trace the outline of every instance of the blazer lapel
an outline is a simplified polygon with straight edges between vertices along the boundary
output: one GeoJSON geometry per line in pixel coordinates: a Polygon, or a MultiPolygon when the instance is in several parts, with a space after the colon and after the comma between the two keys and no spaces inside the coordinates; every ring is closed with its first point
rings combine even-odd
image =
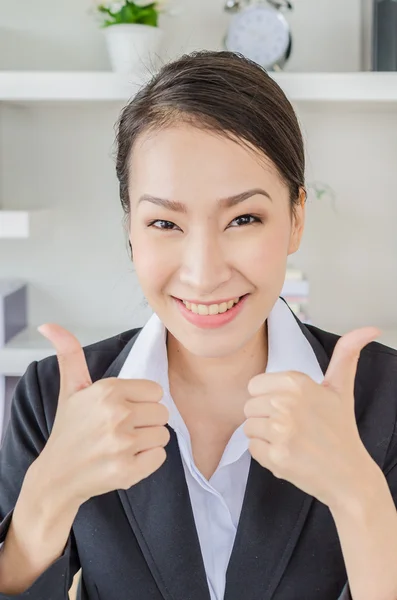
{"type": "Polygon", "coordinates": [[[308,495],[289,482],[275,477],[268,469],[264,468],[252,458],[244,500],[233,549],[226,574],[226,586],[224,600],[258,600],[270,600],[284,572],[290,557],[295,547],[314,498],[308,495]]]}
{"type": "Polygon", "coordinates": [[[198,537],[176,436],[174,431],[168,426],[171,436],[170,441],[166,448],[167,458],[164,464],[153,474],[127,490],[117,490],[131,526],[136,536],[149,567],[165,600],[210,600],[209,591],[198,537]]]}
{"type": "MultiPolygon", "coordinates": [[[[271,600],[282,577],[296,545],[313,502],[314,498],[287,481],[276,477],[268,469],[264,468],[252,458],[242,509],[235,540],[226,575],[226,586],[224,600],[258,600],[271,600]]],[[[311,345],[324,375],[329,363],[329,359],[324,349],[320,343],[299,319],[296,319],[302,331],[311,345]]]]}
{"type": "MultiPolygon", "coordinates": [[[[210,596],[196,527],[177,439],[174,430],[167,425],[170,432],[170,441],[166,448],[167,458],[163,465],[153,474],[127,490],[117,490],[130,525],[159,589],[165,600],[210,600],[210,596]]],[[[103,377],[117,377],[138,334],[136,334],[117,357],[103,377]]]]}

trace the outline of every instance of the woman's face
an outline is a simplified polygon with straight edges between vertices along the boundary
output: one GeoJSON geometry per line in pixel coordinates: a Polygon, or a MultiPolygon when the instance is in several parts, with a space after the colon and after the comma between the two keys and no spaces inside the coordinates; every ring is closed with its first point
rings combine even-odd
{"type": "Polygon", "coordinates": [[[220,357],[229,355],[244,347],[261,328],[281,293],[284,281],[288,255],[298,250],[304,224],[304,203],[296,208],[297,218],[291,218],[288,188],[281,182],[274,164],[260,155],[231,140],[188,125],[182,124],[159,132],[143,135],[137,140],[131,157],[129,190],[131,206],[130,238],[136,272],[143,291],[150,305],[174,337],[191,353],[205,357],[220,357]],[[243,298],[229,311],[232,301],[243,298]],[[191,301],[186,306],[182,301],[191,301]]]}

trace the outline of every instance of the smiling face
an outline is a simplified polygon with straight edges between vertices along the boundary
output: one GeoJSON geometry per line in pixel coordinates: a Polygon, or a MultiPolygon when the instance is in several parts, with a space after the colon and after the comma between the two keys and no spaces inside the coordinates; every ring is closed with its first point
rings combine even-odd
{"type": "Polygon", "coordinates": [[[149,135],[143,134],[136,142],[131,156],[129,190],[131,207],[130,236],[135,269],[145,297],[171,334],[191,353],[200,356],[222,357],[235,353],[247,344],[259,333],[281,292],[284,281],[288,255],[298,250],[304,224],[304,203],[296,207],[296,217],[291,216],[289,192],[271,161],[257,152],[231,140],[186,124],[182,124],[149,135]]]}

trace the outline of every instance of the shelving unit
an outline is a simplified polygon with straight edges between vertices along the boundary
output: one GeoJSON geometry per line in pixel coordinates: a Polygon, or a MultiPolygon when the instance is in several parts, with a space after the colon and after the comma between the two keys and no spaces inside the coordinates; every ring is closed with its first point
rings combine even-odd
{"type": "Polygon", "coordinates": [[[33,232],[40,230],[44,227],[50,214],[50,211],[44,210],[27,211],[21,210],[15,211],[2,209],[4,210],[0,210],[0,239],[14,239],[29,238],[33,232]]]}
{"type": "Polygon", "coordinates": [[[31,71],[27,72],[21,71],[16,72],[0,71],[0,101],[15,103],[48,102],[73,102],[78,101],[89,102],[124,101],[133,95],[135,91],[146,79],[141,76],[125,77],[113,72],[49,72],[31,71]]]}
{"type": "Polygon", "coordinates": [[[25,238],[29,237],[29,213],[26,211],[12,211],[2,210],[0,213],[0,239],[21,238],[25,238]]]}
{"type": "MultiPolygon", "coordinates": [[[[47,102],[106,102],[113,101],[122,102],[128,100],[150,75],[125,77],[115,73],[102,71],[94,72],[80,72],[0,71],[0,101],[16,103],[47,102]]],[[[282,88],[291,100],[309,102],[397,102],[397,73],[358,72],[354,73],[269,73],[282,88]]]]}

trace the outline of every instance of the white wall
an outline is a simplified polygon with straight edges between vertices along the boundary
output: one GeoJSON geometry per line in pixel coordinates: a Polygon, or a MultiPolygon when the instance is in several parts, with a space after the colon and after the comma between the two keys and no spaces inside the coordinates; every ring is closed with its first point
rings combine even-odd
{"type": "MultiPolygon", "coordinates": [[[[0,0],[0,69],[79,70],[101,70],[109,68],[103,37],[91,12],[93,4],[88,0],[19,0],[15,2],[8,0],[0,0]]],[[[360,69],[360,22],[361,0],[294,0],[295,10],[287,14],[294,31],[294,55],[287,70],[300,71],[350,71],[360,69]]],[[[220,49],[222,41],[230,16],[223,11],[224,0],[170,0],[183,11],[179,18],[162,15],[161,24],[166,31],[165,54],[170,58],[180,53],[202,47],[220,49]]]]}
{"type": "MultiPolygon", "coordinates": [[[[114,328],[115,333],[141,324],[149,313],[141,305],[141,297],[128,255],[127,246],[121,225],[122,214],[111,152],[114,138],[113,125],[122,106],[87,104],[80,106],[3,106],[0,122],[0,190],[3,208],[47,207],[53,211],[49,229],[26,240],[0,240],[0,277],[17,276],[29,281],[29,320],[32,326],[54,320],[68,327],[114,328]]],[[[308,181],[320,180],[329,184],[336,192],[336,213],[329,198],[315,200],[312,194],[308,207],[307,229],[302,247],[290,262],[305,269],[311,280],[311,314],[316,325],[342,333],[351,327],[369,324],[397,328],[397,239],[395,233],[397,210],[397,107],[331,105],[297,107],[307,144],[308,181]]],[[[48,0],[11,2],[0,0],[0,69],[87,69],[100,70],[109,68],[104,41],[88,12],[89,2],[80,0],[57,2],[48,0]]],[[[299,0],[290,19],[294,31],[295,51],[287,70],[302,71],[350,71],[360,69],[360,0],[299,0]]],[[[218,49],[229,17],[222,12],[223,0],[182,0],[183,15],[179,18],[162,17],[162,24],[167,31],[164,56],[169,57],[201,47],[218,49]]]]}
{"type": "Polygon", "coordinates": [[[395,167],[397,160],[397,107],[363,107],[358,105],[342,106],[329,105],[320,107],[305,107],[298,111],[306,141],[308,181],[320,180],[331,185],[336,195],[334,204],[329,196],[319,200],[312,197],[308,205],[306,230],[301,249],[294,256],[294,262],[305,269],[311,281],[311,314],[314,322],[343,334],[348,328],[373,324],[379,327],[397,329],[397,172],[395,167]]]}

